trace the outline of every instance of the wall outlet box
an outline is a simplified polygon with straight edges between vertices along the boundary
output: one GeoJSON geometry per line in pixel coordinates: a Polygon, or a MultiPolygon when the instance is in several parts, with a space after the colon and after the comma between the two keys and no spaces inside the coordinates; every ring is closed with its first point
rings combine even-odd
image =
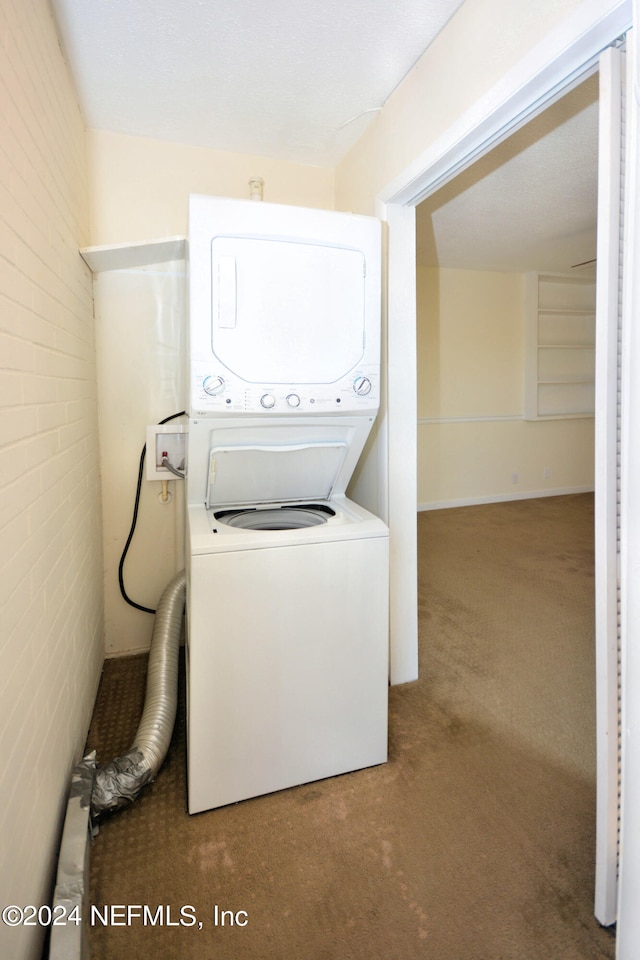
{"type": "Polygon", "coordinates": [[[146,479],[150,481],[178,479],[167,467],[162,465],[164,455],[177,470],[184,470],[186,465],[187,424],[168,423],[161,425],[151,425],[147,427],[146,456],[146,479]]]}

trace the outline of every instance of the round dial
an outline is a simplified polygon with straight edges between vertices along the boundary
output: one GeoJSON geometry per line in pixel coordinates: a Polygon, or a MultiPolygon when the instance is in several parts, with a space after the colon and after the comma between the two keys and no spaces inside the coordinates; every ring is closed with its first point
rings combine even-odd
{"type": "Polygon", "coordinates": [[[286,399],[289,406],[296,408],[300,405],[301,401],[299,395],[295,394],[289,394],[286,399]]]}
{"type": "Polygon", "coordinates": [[[262,406],[266,409],[270,409],[274,407],[276,401],[274,396],[270,394],[265,394],[260,398],[260,402],[262,406]]]}
{"type": "Polygon", "coordinates": [[[203,379],[202,386],[205,393],[211,396],[216,396],[221,394],[225,388],[225,382],[223,378],[219,376],[208,376],[203,379]]]}
{"type": "Polygon", "coordinates": [[[353,388],[355,393],[359,396],[366,396],[371,392],[372,384],[368,377],[360,376],[354,381],[353,388]]]}

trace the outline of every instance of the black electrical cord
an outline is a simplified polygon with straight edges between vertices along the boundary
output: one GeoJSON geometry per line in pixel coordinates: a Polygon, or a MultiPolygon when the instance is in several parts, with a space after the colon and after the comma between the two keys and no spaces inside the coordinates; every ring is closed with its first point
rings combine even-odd
{"type": "MultiPolygon", "coordinates": [[[[144,612],[155,614],[156,610],[137,603],[130,598],[127,594],[124,583],[124,564],[136,527],[139,507],[143,476],[144,464],[146,453],[146,444],[145,442],[140,456],[137,486],[132,519],[130,530],[124,547],[121,556],[118,569],[118,576],[121,595],[126,602],[133,607],[144,612]]],[[[160,421],[158,425],[163,425],[186,414],[186,411],[182,411],[166,418],[160,421]]]]}

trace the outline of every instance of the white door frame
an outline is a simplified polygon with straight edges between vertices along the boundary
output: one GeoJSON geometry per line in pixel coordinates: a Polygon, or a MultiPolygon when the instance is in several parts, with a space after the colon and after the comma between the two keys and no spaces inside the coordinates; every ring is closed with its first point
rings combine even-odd
{"type": "Polygon", "coordinates": [[[595,374],[595,629],[596,705],[596,765],[597,773],[595,914],[600,923],[607,926],[616,922],[619,854],[618,846],[620,783],[619,735],[620,671],[620,549],[618,524],[620,513],[619,483],[620,479],[619,444],[620,399],[619,346],[621,327],[621,258],[624,247],[621,235],[623,220],[621,205],[625,174],[623,119],[626,68],[632,64],[633,49],[627,54],[610,45],[600,57],[599,92],[597,276],[595,374]]]}
{"type": "MultiPolygon", "coordinates": [[[[392,557],[390,622],[391,634],[391,683],[414,680],[418,675],[417,610],[416,596],[417,564],[415,533],[417,496],[416,481],[416,401],[415,206],[548,106],[596,69],[599,54],[633,25],[637,0],[621,0],[603,12],[601,0],[584,0],[581,4],[464,114],[435,143],[378,194],[376,213],[388,224],[388,303],[387,307],[388,393],[389,400],[383,442],[387,442],[387,498],[392,557]]],[[[636,855],[628,856],[626,894],[623,869],[620,892],[622,904],[633,901],[640,886],[640,841],[636,855]]],[[[638,447],[637,454],[630,450],[628,458],[640,476],[640,444],[627,426],[622,445],[638,447]]],[[[627,632],[640,633],[640,601],[626,608],[627,632]]],[[[640,577],[640,558],[623,549],[623,562],[640,577]]],[[[627,505],[627,518],[637,524],[640,541],[640,503],[636,511],[627,505]]],[[[631,947],[619,947],[619,960],[632,960],[631,947]]],[[[640,787],[640,759],[635,779],[629,778],[629,785],[640,787]]],[[[625,250],[630,256],[635,244],[626,244],[625,250]]],[[[636,388],[637,404],[640,415],[640,389],[636,388]]],[[[627,381],[631,380],[629,370],[633,357],[627,363],[627,381]]],[[[632,933],[627,942],[633,944],[635,937],[632,933]]],[[[637,307],[637,284],[633,293],[637,307]]],[[[640,706],[636,719],[640,729],[640,706]]],[[[637,671],[640,686],[640,656],[637,671]]]]}
{"type": "Polygon", "coordinates": [[[627,99],[630,107],[626,137],[627,153],[625,168],[623,312],[622,356],[621,559],[621,611],[622,757],[620,867],[618,890],[617,960],[636,960],[640,949],[640,806],[640,699],[640,547],[640,355],[640,10],[640,0],[634,0],[635,27],[627,47],[633,51],[633,74],[627,85],[627,99]]]}

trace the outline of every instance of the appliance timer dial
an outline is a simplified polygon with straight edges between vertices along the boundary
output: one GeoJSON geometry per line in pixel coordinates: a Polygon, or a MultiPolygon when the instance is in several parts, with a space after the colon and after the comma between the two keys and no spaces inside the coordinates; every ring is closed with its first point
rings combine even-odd
{"type": "Polygon", "coordinates": [[[222,394],[225,388],[225,382],[223,378],[219,376],[208,376],[203,379],[202,386],[204,392],[210,396],[216,396],[222,394]]]}
{"type": "Polygon", "coordinates": [[[371,392],[372,384],[369,378],[364,376],[360,376],[354,381],[353,388],[355,393],[359,396],[367,396],[371,392]]]}
{"type": "Polygon", "coordinates": [[[265,394],[260,398],[260,402],[263,408],[268,409],[272,409],[275,405],[276,401],[274,396],[270,394],[265,394]]]}
{"type": "Polygon", "coordinates": [[[286,398],[287,402],[290,407],[297,408],[300,404],[301,401],[299,395],[291,393],[286,398]]]}

